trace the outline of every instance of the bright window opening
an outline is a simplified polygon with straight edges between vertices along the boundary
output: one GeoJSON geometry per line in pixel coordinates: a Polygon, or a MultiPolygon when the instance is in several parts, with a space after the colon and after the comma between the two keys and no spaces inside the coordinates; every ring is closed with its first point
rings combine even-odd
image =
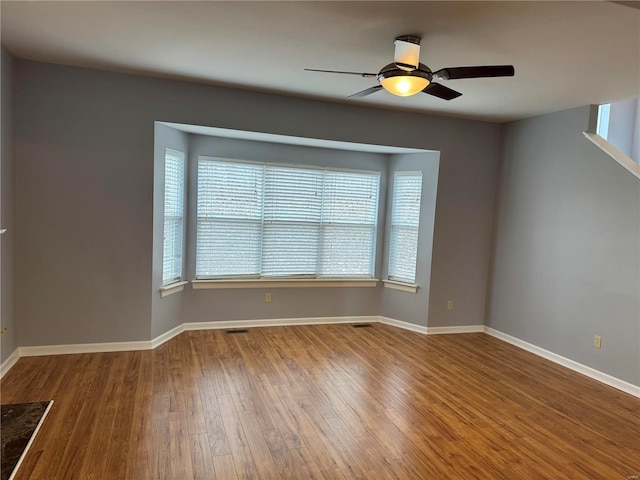
{"type": "Polygon", "coordinates": [[[609,124],[610,112],[610,104],[603,104],[599,106],[598,112],[597,127],[596,133],[606,140],[608,137],[609,124]]]}
{"type": "Polygon", "coordinates": [[[167,285],[181,280],[183,275],[183,239],[184,235],[185,161],[183,152],[166,149],[165,156],[164,220],[163,261],[163,285],[167,285]]]}

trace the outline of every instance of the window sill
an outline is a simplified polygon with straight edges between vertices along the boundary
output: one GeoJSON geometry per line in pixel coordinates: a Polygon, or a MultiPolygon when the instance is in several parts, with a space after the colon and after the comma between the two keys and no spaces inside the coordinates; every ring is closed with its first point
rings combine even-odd
{"type": "Polygon", "coordinates": [[[161,298],[183,291],[185,286],[189,282],[185,281],[177,282],[163,286],[159,289],[161,298]]]}
{"type": "Polygon", "coordinates": [[[640,165],[634,162],[634,160],[629,157],[605,139],[598,134],[587,132],[583,132],[583,135],[598,147],[604,152],[637,177],[640,178],[640,165]]]}
{"type": "Polygon", "coordinates": [[[419,287],[418,285],[405,283],[389,280],[383,280],[384,287],[396,290],[398,290],[410,293],[416,293],[419,287]]]}
{"type": "Polygon", "coordinates": [[[242,280],[195,280],[191,281],[193,289],[229,289],[252,288],[317,288],[338,287],[342,288],[347,287],[376,287],[379,281],[376,279],[306,279],[268,280],[260,279],[252,280],[244,279],[242,280]]]}

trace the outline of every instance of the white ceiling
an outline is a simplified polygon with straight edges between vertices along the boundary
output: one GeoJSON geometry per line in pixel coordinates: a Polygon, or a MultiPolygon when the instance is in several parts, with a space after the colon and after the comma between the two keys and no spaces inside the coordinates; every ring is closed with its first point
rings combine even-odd
{"type": "Polygon", "coordinates": [[[637,3],[596,1],[486,2],[308,1],[286,2],[142,1],[72,2],[1,0],[1,42],[17,57],[54,63],[83,66],[224,85],[387,108],[412,110],[496,121],[512,120],[593,103],[602,103],[640,96],[640,10],[637,3]],[[445,67],[475,65],[514,64],[517,76],[510,78],[452,80],[446,84],[464,95],[449,102],[427,95],[399,98],[382,91],[362,99],[346,100],[346,96],[376,84],[376,80],[353,76],[306,72],[304,68],[375,72],[393,60],[395,36],[412,33],[422,37],[421,61],[435,70],[445,67]]]}

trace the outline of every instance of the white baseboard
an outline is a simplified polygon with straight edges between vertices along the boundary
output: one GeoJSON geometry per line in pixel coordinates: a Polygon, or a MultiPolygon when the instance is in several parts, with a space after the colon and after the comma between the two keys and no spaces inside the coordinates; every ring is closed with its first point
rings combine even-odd
{"type": "Polygon", "coordinates": [[[152,349],[152,341],[132,341],[130,342],[96,343],[82,344],[60,345],[31,346],[18,348],[20,357],[57,355],[72,354],[92,353],[115,352],[124,351],[147,350],[152,349]]]}
{"type": "Polygon", "coordinates": [[[175,337],[187,329],[185,327],[186,324],[181,324],[155,338],[150,341],[151,349],[154,349],[165,343],[175,337]]]}
{"type": "Polygon", "coordinates": [[[229,329],[267,327],[272,327],[302,325],[336,324],[355,323],[377,323],[380,317],[376,316],[349,316],[345,317],[318,317],[296,318],[273,319],[241,320],[221,322],[196,322],[183,324],[185,330],[229,329]]]}
{"type": "Polygon", "coordinates": [[[485,325],[484,329],[485,333],[530,352],[565,367],[605,384],[640,398],[640,387],[589,367],[567,358],[532,344],[489,327],[485,325]]]}
{"type": "Polygon", "coordinates": [[[378,317],[352,316],[354,317],[320,317],[298,318],[271,319],[246,320],[202,322],[196,322],[184,323],[150,341],[152,350],[185,331],[192,331],[216,329],[233,329],[303,325],[332,324],[357,323],[373,323],[378,321],[378,317]]]}
{"type": "Polygon", "coordinates": [[[427,330],[428,330],[426,326],[418,325],[411,323],[407,322],[386,317],[381,316],[377,317],[377,321],[384,324],[404,329],[423,334],[427,334],[427,330]]]}
{"type": "Polygon", "coordinates": [[[12,368],[19,359],[21,355],[18,348],[13,351],[11,355],[0,365],[0,379],[12,368]]]}
{"type": "Polygon", "coordinates": [[[427,327],[427,335],[438,334],[455,334],[478,333],[484,333],[484,325],[471,325],[469,326],[455,326],[433,327],[427,327]]]}

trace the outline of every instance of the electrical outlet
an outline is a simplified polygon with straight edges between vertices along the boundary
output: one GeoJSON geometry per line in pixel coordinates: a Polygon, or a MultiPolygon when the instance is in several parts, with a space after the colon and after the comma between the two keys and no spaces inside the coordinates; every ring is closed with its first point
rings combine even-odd
{"type": "Polygon", "coordinates": [[[453,300],[449,300],[447,303],[447,310],[449,310],[449,311],[453,310],[453,300]]]}
{"type": "Polygon", "coordinates": [[[0,334],[3,335],[7,332],[8,328],[6,326],[2,325],[1,327],[0,325],[0,334]]]}
{"type": "Polygon", "coordinates": [[[265,293],[265,295],[264,299],[265,303],[271,303],[272,301],[272,294],[270,293],[265,293]]]}
{"type": "Polygon", "coordinates": [[[593,347],[599,349],[601,348],[602,339],[601,336],[597,335],[595,335],[593,341],[593,347]]]}

